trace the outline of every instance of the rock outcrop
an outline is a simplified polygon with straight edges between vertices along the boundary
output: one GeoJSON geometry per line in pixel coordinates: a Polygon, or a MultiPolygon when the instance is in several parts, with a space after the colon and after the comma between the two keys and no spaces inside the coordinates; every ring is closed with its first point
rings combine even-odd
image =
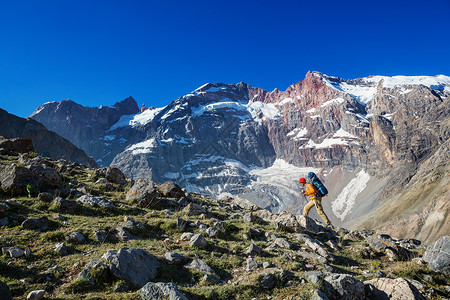
{"type": "Polygon", "coordinates": [[[10,114],[4,110],[0,109],[0,135],[7,139],[20,138],[27,138],[32,141],[35,152],[43,156],[55,159],[65,159],[85,165],[89,167],[95,167],[97,165],[93,159],[89,157],[81,150],[75,146],[68,140],[49,130],[40,123],[30,118],[24,119],[10,114]]]}

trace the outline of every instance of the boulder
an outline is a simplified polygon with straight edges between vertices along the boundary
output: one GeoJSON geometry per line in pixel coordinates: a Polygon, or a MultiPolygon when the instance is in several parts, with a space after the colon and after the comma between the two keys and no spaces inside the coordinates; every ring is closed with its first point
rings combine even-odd
{"type": "Polygon", "coordinates": [[[68,254],[68,248],[64,243],[60,243],[56,245],[53,248],[53,250],[59,254],[59,255],[64,256],[68,254]]]}
{"type": "Polygon", "coordinates": [[[164,197],[180,199],[185,196],[185,193],[180,186],[179,186],[172,181],[168,181],[163,184],[159,185],[158,187],[161,193],[164,197]]]}
{"type": "Polygon", "coordinates": [[[274,244],[279,247],[282,248],[287,249],[291,249],[292,245],[287,239],[283,238],[277,238],[274,240],[274,244]]]}
{"type": "Polygon", "coordinates": [[[319,241],[305,234],[297,234],[296,237],[299,240],[304,241],[306,246],[310,248],[312,250],[316,252],[321,256],[325,258],[330,261],[334,261],[334,257],[326,251],[326,250],[323,244],[319,241]]]}
{"type": "Polygon", "coordinates": [[[220,232],[219,231],[217,228],[213,227],[209,227],[206,231],[207,236],[212,238],[216,238],[218,237],[220,232]]]}
{"type": "Polygon", "coordinates": [[[94,197],[90,195],[84,195],[75,200],[79,203],[81,203],[90,206],[97,207],[110,208],[114,208],[115,206],[108,201],[100,198],[94,197]]]}
{"type": "Polygon", "coordinates": [[[192,236],[190,240],[190,245],[199,248],[205,248],[208,244],[208,243],[204,237],[200,234],[196,234],[192,236]]]}
{"type": "Polygon", "coordinates": [[[55,169],[48,166],[39,162],[35,162],[30,165],[26,167],[31,170],[37,176],[38,180],[38,185],[40,190],[53,190],[59,187],[62,183],[62,177],[55,169]]]}
{"type": "Polygon", "coordinates": [[[197,204],[193,203],[189,203],[183,210],[184,213],[189,216],[205,214],[207,213],[205,209],[201,206],[197,204]]]}
{"type": "Polygon", "coordinates": [[[144,300],[161,300],[165,299],[174,300],[188,300],[188,298],[183,295],[178,289],[177,285],[173,282],[169,283],[162,283],[160,282],[156,283],[152,282],[148,282],[145,286],[140,289],[138,293],[140,297],[144,300]]]}
{"type": "Polygon", "coordinates": [[[54,197],[53,198],[53,194],[47,192],[43,192],[38,194],[38,199],[41,201],[47,202],[51,202],[52,201],[54,197]]]}
{"type": "Polygon", "coordinates": [[[2,190],[6,193],[10,195],[19,196],[24,196],[28,195],[27,185],[31,185],[35,189],[37,188],[40,180],[39,176],[35,172],[25,167],[13,165],[1,166],[0,169],[0,185],[2,190]]]}
{"type": "Polygon", "coordinates": [[[95,178],[103,177],[106,178],[109,182],[122,185],[127,183],[126,177],[124,175],[121,171],[120,169],[113,167],[106,167],[102,168],[96,169],[95,174],[95,178]]]}
{"type": "Polygon", "coordinates": [[[264,255],[265,253],[261,248],[256,245],[252,243],[251,243],[249,247],[245,253],[251,255],[264,255]]]}
{"type": "Polygon", "coordinates": [[[3,247],[2,249],[2,253],[5,254],[9,254],[11,258],[18,258],[23,256],[24,254],[25,256],[25,251],[20,248],[16,247],[3,247]]]}
{"type": "Polygon", "coordinates": [[[313,219],[307,216],[299,215],[300,216],[296,216],[296,218],[299,224],[307,231],[314,233],[318,233],[325,230],[324,229],[323,226],[322,226],[314,221],[313,219]]]}
{"type": "Polygon", "coordinates": [[[102,256],[102,260],[106,261],[112,274],[117,278],[129,281],[135,284],[139,287],[143,287],[147,282],[151,281],[156,277],[159,264],[158,259],[145,250],[141,249],[128,248],[124,247],[117,252],[113,250],[109,250],[102,256]]]}
{"type": "Polygon", "coordinates": [[[0,299],[8,300],[12,300],[12,299],[8,285],[1,281],[0,282],[0,299]]]}
{"type": "Polygon", "coordinates": [[[5,154],[7,155],[32,152],[34,151],[34,146],[33,148],[32,140],[27,138],[19,138],[5,139],[4,137],[0,137],[0,149],[2,148],[5,154]]]}
{"type": "Polygon", "coordinates": [[[94,240],[100,243],[102,243],[106,240],[107,236],[106,233],[105,233],[101,231],[94,231],[93,236],[94,236],[94,240]]]}
{"type": "Polygon", "coordinates": [[[76,201],[63,199],[60,197],[58,197],[53,200],[52,205],[55,208],[59,211],[69,213],[74,213],[75,209],[76,209],[77,203],[76,201]]]}
{"type": "Polygon", "coordinates": [[[264,273],[261,277],[259,281],[260,281],[260,284],[263,289],[271,289],[273,288],[275,284],[274,275],[270,273],[264,273]]]}
{"type": "Polygon", "coordinates": [[[44,298],[45,294],[45,290],[37,290],[29,293],[27,297],[27,300],[40,300],[44,298]]]}
{"type": "Polygon", "coordinates": [[[190,232],[186,232],[182,234],[180,238],[183,241],[187,241],[191,239],[194,235],[195,234],[190,232]]]}
{"type": "Polygon", "coordinates": [[[38,230],[36,229],[42,230],[46,230],[48,227],[48,222],[49,222],[48,218],[44,216],[44,217],[39,218],[35,219],[27,219],[23,221],[21,225],[24,229],[33,230],[38,230]]]}
{"type": "Polygon", "coordinates": [[[66,241],[73,243],[80,244],[84,242],[85,241],[85,237],[82,233],[78,232],[74,232],[65,237],[66,241]]]}
{"type": "Polygon", "coordinates": [[[165,256],[166,260],[170,263],[168,264],[181,264],[189,260],[189,258],[181,254],[173,252],[169,252],[165,254],[165,256]]]}
{"type": "Polygon", "coordinates": [[[189,263],[183,266],[186,268],[196,270],[204,274],[216,275],[215,271],[202,260],[200,259],[194,259],[189,263]]]}
{"type": "Polygon", "coordinates": [[[324,285],[327,293],[330,299],[341,300],[365,299],[365,288],[363,283],[352,276],[347,274],[332,274],[325,277],[324,281],[324,285]]]}
{"type": "Polygon", "coordinates": [[[369,299],[374,300],[386,300],[390,299],[395,300],[409,299],[414,300],[425,300],[425,299],[416,287],[406,280],[402,278],[390,279],[392,278],[378,278],[370,280],[364,282],[368,288],[369,299]]]}
{"type": "Polygon", "coordinates": [[[128,231],[128,229],[121,227],[117,227],[114,231],[110,232],[112,237],[121,241],[125,241],[134,240],[138,239],[138,238],[128,231]]]}
{"type": "Polygon", "coordinates": [[[289,232],[302,232],[302,228],[298,222],[296,218],[292,213],[285,211],[284,211],[276,217],[275,222],[274,220],[275,227],[277,230],[281,230],[289,232]]]}
{"type": "Polygon", "coordinates": [[[318,289],[317,289],[313,291],[312,295],[311,300],[329,300],[329,299],[324,292],[318,289]]]}
{"type": "Polygon", "coordinates": [[[258,264],[256,260],[252,257],[248,257],[250,258],[247,258],[246,263],[246,271],[252,271],[257,269],[259,265],[258,264]]]}
{"type": "Polygon", "coordinates": [[[3,217],[5,218],[1,218],[0,221],[0,226],[6,226],[9,224],[9,220],[8,217],[3,217]]]}
{"type": "Polygon", "coordinates": [[[424,261],[428,262],[428,266],[433,270],[438,272],[442,272],[446,274],[450,274],[450,251],[449,253],[450,245],[450,236],[443,236],[431,245],[427,247],[426,251],[423,257],[424,261]]]}
{"type": "Polygon", "coordinates": [[[150,208],[158,203],[157,198],[159,194],[153,182],[149,182],[142,180],[137,180],[132,187],[127,193],[126,198],[127,201],[131,201],[135,202],[138,206],[143,207],[150,208]]]}

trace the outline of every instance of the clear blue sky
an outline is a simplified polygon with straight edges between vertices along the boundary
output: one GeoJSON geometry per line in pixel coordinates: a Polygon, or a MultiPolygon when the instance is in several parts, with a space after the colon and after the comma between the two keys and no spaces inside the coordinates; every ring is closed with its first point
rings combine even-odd
{"type": "Polygon", "coordinates": [[[149,1],[84,1],[54,0],[28,1],[0,0],[0,108],[22,117],[28,116],[40,105],[48,101],[58,101],[68,98],[87,106],[109,105],[132,95],[140,105],[163,106],[207,82],[235,83],[243,81],[251,85],[269,90],[276,88],[284,90],[291,84],[303,79],[309,69],[344,78],[354,78],[372,75],[450,75],[450,0],[406,1],[401,0],[353,1],[283,1],[149,1]]]}

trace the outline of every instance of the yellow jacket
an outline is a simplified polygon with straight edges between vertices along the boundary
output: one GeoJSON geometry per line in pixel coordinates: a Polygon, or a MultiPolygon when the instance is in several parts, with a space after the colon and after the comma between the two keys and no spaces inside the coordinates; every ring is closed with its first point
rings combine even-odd
{"type": "Polygon", "coordinates": [[[304,195],[309,196],[310,196],[310,200],[313,201],[315,197],[316,198],[320,198],[321,197],[316,197],[317,191],[315,187],[310,183],[306,183],[305,186],[305,190],[303,192],[304,195]]]}

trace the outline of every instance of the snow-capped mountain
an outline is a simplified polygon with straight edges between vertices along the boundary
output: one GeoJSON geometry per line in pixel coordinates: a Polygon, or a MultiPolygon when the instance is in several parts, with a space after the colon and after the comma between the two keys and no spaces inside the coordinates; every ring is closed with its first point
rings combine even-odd
{"type": "MultiPolygon", "coordinates": [[[[106,108],[76,108],[77,114],[83,111],[86,116],[76,115],[85,122],[74,130],[70,130],[74,116],[72,109],[64,109],[66,102],[45,104],[37,109],[32,117],[73,142],[95,158],[99,164],[120,167],[129,177],[149,179],[158,182],[172,180],[192,192],[202,192],[216,198],[228,195],[244,197],[274,211],[287,209],[298,213],[304,203],[297,182],[299,177],[304,176],[310,171],[320,173],[330,191],[325,204],[334,222],[348,222],[371,211],[394,191],[408,185],[421,164],[445,144],[449,135],[449,115],[450,76],[372,76],[355,79],[343,79],[316,72],[307,72],[305,79],[291,86],[285,91],[276,90],[269,92],[241,83],[235,84],[207,83],[164,107],[139,110],[134,100],[127,99],[107,110],[113,117],[103,117],[101,122],[94,117],[106,108]],[[86,134],[94,137],[87,141],[86,134]]],[[[437,164],[448,165],[448,159],[440,157],[437,164]]]]}

